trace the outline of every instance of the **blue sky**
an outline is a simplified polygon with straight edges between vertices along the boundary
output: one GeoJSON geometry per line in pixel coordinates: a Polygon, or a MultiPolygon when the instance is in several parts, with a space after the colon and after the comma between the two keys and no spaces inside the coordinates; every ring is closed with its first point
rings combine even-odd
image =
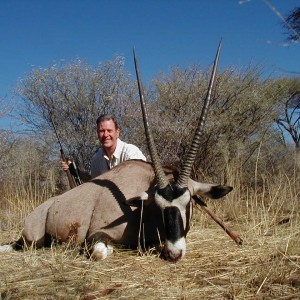
{"type": "MultiPolygon", "coordinates": [[[[212,63],[219,40],[223,38],[223,46],[220,59],[220,69],[232,66],[241,67],[250,64],[263,64],[275,76],[282,74],[289,76],[293,73],[284,73],[285,71],[300,72],[300,43],[286,46],[284,31],[280,24],[280,15],[285,16],[294,8],[300,6],[299,0],[172,0],[80,0],[0,0],[0,33],[1,39],[0,62],[0,96],[10,102],[12,98],[12,90],[31,68],[44,67],[63,61],[70,62],[77,58],[85,59],[90,65],[96,65],[101,62],[113,59],[118,55],[125,56],[125,68],[133,73],[132,47],[136,48],[143,81],[150,81],[157,72],[168,72],[170,66],[185,66],[197,64],[207,67],[212,63]],[[273,5],[274,11],[268,4],[273,5]]],[[[0,129],[8,125],[9,120],[0,120],[0,129]]]]}

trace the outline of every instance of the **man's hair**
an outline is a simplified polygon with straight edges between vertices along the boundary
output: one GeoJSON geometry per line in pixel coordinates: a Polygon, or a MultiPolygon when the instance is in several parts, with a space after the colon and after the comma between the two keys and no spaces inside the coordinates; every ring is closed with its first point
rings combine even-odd
{"type": "Polygon", "coordinates": [[[96,121],[97,127],[100,122],[112,120],[115,125],[115,128],[118,129],[119,129],[119,126],[117,120],[113,115],[107,114],[102,114],[104,115],[100,115],[97,119],[96,121]]]}

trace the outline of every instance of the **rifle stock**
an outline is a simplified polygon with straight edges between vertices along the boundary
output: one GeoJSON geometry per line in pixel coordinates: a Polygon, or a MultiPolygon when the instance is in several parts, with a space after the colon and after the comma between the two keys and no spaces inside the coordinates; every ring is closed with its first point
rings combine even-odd
{"type": "Polygon", "coordinates": [[[80,178],[78,170],[76,165],[75,162],[71,162],[70,166],[69,164],[69,169],[74,181],[75,181],[76,186],[77,186],[81,184],[82,184],[82,182],[80,178]]]}
{"type": "MultiPolygon", "coordinates": [[[[70,188],[72,189],[76,187],[77,186],[73,177],[69,168],[67,171],[66,169],[66,173],[70,188]]],[[[68,163],[68,159],[66,157],[62,148],[60,150],[61,155],[61,159],[65,162],[68,163]]]]}

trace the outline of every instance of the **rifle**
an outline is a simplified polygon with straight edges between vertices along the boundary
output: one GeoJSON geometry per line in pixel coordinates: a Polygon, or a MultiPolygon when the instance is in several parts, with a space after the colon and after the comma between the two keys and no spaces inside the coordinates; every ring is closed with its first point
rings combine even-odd
{"type": "MultiPolygon", "coordinates": [[[[82,184],[82,182],[79,175],[77,167],[74,161],[69,164],[69,168],[66,172],[69,184],[71,189],[81,184],[82,184]]],[[[60,146],[61,159],[67,163],[68,163],[68,160],[65,155],[63,150],[62,145],[59,138],[55,125],[52,118],[51,114],[49,114],[50,120],[51,123],[56,135],[58,142],[60,146]]]]}

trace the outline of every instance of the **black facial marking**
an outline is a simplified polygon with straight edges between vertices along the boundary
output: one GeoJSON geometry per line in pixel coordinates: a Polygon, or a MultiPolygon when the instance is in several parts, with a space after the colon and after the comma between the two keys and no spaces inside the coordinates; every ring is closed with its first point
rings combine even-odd
{"type": "Polygon", "coordinates": [[[186,227],[184,233],[185,238],[187,234],[190,229],[190,218],[193,213],[193,207],[191,202],[187,205],[186,210],[186,227]]]}
{"type": "Polygon", "coordinates": [[[164,221],[165,229],[166,239],[172,242],[174,242],[181,238],[181,237],[185,236],[183,221],[179,210],[178,207],[166,207],[163,212],[164,216],[164,221]]]}
{"type": "Polygon", "coordinates": [[[165,199],[165,200],[170,201],[170,202],[179,197],[188,189],[186,188],[182,188],[175,184],[170,184],[165,187],[166,188],[160,189],[158,189],[157,193],[165,199]]]}

